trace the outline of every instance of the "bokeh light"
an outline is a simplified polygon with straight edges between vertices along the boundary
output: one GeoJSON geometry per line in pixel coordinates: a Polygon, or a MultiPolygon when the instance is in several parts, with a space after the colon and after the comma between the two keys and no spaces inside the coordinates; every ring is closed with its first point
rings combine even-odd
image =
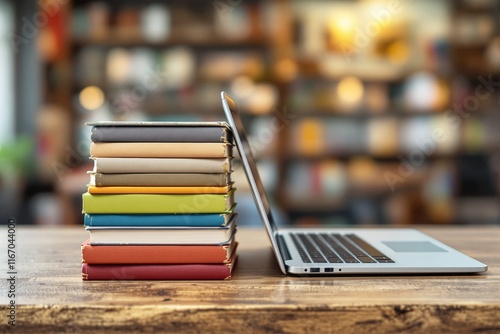
{"type": "Polygon", "coordinates": [[[349,106],[357,105],[361,100],[364,94],[364,90],[363,83],[357,77],[350,76],[343,79],[338,83],[337,90],[337,94],[340,100],[344,105],[349,106]]]}
{"type": "Polygon", "coordinates": [[[79,102],[85,109],[90,110],[95,110],[99,108],[103,105],[105,100],[103,91],[99,88],[95,86],[88,86],[81,91],[79,95],[79,102]]]}
{"type": "Polygon", "coordinates": [[[247,97],[252,94],[255,88],[254,82],[248,77],[246,76],[238,76],[232,81],[231,86],[231,90],[234,94],[237,97],[243,99],[247,97]]]}

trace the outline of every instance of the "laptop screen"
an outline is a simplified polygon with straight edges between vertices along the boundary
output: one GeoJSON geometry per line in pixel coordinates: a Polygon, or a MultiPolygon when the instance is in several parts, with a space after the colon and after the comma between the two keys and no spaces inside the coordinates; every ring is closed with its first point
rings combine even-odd
{"type": "Polygon", "coordinates": [[[264,187],[257,169],[257,166],[251,150],[250,145],[246,137],[242,121],[241,121],[236,104],[224,91],[221,95],[224,111],[231,127],[233,131],[236,144],[240,154],[248,180],[258,208],[266,227],[271,228],[271,232],[276,231],[276,225],[271,212],[270,206],[264,187]]]}

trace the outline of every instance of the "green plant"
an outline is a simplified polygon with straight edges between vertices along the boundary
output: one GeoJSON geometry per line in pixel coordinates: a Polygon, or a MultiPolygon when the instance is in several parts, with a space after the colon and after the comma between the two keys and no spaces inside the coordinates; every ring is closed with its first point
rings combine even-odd
{"type": "Polygon", "coordinates": [[[27,136],[23,136],[18,138],[13,142],[6,144],[0,146],[0,171],[9,172],[15,171],[20,174],[27,173],[33,164],[30,164],[30,158],[32,154],[33,150],[33,142],[31,138],[27,136]]]}

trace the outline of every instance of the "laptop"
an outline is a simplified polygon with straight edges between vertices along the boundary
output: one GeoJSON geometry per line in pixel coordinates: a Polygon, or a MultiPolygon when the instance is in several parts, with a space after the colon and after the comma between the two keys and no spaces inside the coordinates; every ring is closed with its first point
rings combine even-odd
{"type": "Polygon", "coordinates": [[[259,213],[269,236],[279,267],[284,274],[305,275],[342,275],[365,274],[427,274],[450,273],[478,273],[487,271],[487,265],[476,260],[448,246],[417,230],[406,228],[402,229],[390,228],[371,229],[363,228],[278,228],[254,160],[235,101],[223,91],[221,95],[223,108],[232,132],[259,213]]]}

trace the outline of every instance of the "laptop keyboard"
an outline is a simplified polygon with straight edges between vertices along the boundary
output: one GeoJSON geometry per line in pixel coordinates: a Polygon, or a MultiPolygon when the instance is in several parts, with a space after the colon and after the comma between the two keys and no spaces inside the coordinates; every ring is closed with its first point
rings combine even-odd
{"type": "Polygon", "coordinates": [[[290,235],[304,263],[394,263],[394,261],[382,253],[362,239],[353,234],[331,234],[327,233],[313,234],[295,233],[290,235]]]}

